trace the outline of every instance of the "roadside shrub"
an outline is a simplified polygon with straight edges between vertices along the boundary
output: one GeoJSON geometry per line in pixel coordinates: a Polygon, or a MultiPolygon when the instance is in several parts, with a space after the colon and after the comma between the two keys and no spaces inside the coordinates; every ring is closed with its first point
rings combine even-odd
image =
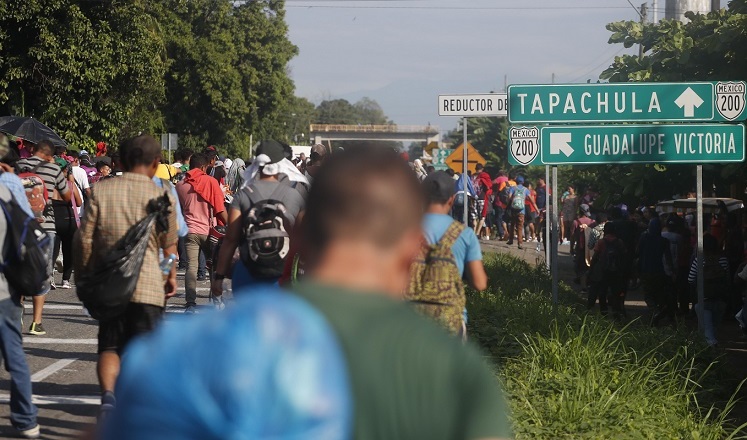
{"type": "Polygon", "coordinates": [[[568,286],[560,285],[561,304],[554,306],[550,300],[550,278],[544,269],[532,267],[522,260],[505,254],[486,255],[486,267],[492,280],[490,289],[484,293],[468,292],[469,336],[489,353],[509,398],[516,438],[581,438],[720,439],[736,433],[725,421],[734,401],[730,400],[719,409],[711,404],[719,390],[719,375],[715,355],[684,330],[655,329],[635,321],[623,327],[593,313],[587,315],[576,294],[568,286]]]}

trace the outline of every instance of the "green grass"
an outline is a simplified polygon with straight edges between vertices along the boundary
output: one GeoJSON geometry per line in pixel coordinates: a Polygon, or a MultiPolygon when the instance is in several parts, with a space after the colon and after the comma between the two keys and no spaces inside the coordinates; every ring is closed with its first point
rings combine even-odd
{"type": "Polygon", "coordinates": [[[577,295],[568,286],[560,285],[561,305],[553,306],[550,300],[550,278],[544,269],[532,267],[516,257],[501,254],[485,256],[492,287],[484,293],[468,292],[469,329],[471,337],[487,351],[498,368],[500,379],[508,395],[516,438],[565,438],[720,439],[741,434],[728,423],[728,413],[734,401],[724,396],[724,378],[714,352],[709,350],[685,329],[655,329],[635,321],[622,327],[594,314],[587,315],[577,295]]]}

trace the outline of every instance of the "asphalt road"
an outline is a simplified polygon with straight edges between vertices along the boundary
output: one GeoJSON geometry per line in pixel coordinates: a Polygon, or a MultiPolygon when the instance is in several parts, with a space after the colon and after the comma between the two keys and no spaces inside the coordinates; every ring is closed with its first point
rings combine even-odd
{"type": "MultiPolygon", "coordinates": [[[[39,409],[39,421],[44,439],[60,439],[79,438],[94,422],[100,400],[100,394],[96,375],[97,321],[87,316],[76,296],[74,289],[64,290],[58,288],[48,294],[43,316],[43,324],[47,333],[44,337],[26,334],[31,321],[32,308],[29,300],[25,303],[24,324],[24,347],[32,376],[34,400],[39,409]]],[[[10,388],[9,375],[3,368],[0,372],[0,438],[18,438],[10,423],[9,392],[10,388]]],[[[184,297],[184,274],[180,271],[178,275],[179,295],[169,301],[167,307],[166,324],[178,314],[183,313],[184,297]]],[[[198,281],[198,307],[208,307],[209,283],[198,281]]],[[[57,282],[62,281],[57,273],[57,282]]]]}

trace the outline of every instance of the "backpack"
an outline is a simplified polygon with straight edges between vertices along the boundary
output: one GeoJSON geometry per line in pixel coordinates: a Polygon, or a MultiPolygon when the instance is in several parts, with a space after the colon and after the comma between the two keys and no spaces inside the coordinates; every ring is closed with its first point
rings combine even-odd
{"type": "Polygon", "coordinates": [[[35,218],[29,217],[12,196],[7,200],[0,199],[0,204],[7,223],[5,241],[3,245],[3,259],[2,270],[9,284],[13,289],[15,294],[21,296],[29,295],[33,296],[42,294],[50,276],[48,272],[48,260],[51,253],[52,241],[35,218]]]}
{"type": "Polygon", "coordinates": [[[625,247],[621,240],[616,238],[614,241],[610,241],[602,239],[602,245],[599,253],[595,254],[595,258],[592,264],[589,275],[590,280],[596,282],[604,280],[616,279],[620,277],[624,267],[625,247]]]}
{"type": "Polygon", "coordinates": [[[41,162],[32,168],[26,167],[22,168],[18,176],[21,180],[25,190],[27,198],[35,217],[42,222],[43,222],[46,209],[49,202],[48,192],[44,181],[36,172],[45,162],[41,162]]]}
{"type": "Polygon", "coordinates": [[[521,185],[517,185],[515,189],[513,196],[511,200],[511,208],[516,211],[520,211],[525,209],[526,199],[526,189],[521,185]]]}
{"type": "Polygon", "coordinates": [[[510,199],[511,195],[510,194],[510,190],[511,186],[507,183],[509,182],[504,182],[504,186],[503,187],[500,191],[498,195],[498,198],[500,201],[504,206],[508,206],[510,199]]]}
{"type": "Polygon", "coordinates": [[[248,192],[252,207],[244,217],[243,232],[243,237],[241,245],[241,259],[253,277],[262,279],[275,278],[282,276],[285,264],[285,259],[290,249],[290,237],[286,229],[287,210],[283,203],[275,198],[283,187],[280,183],[268,199],[256,200],[258,193],[250,186],[244,190],[248,192]]]}
{"type": "Polygon", "coordinates": [[[424,240],[418,255],[410,268],[410,280],[405,295],[405,299],[411,302],[419,312],[438,321],[450,331],[456,334],[461,333],[463,322],[462,313],[466,304],[466,300],[463,283],[451,248],[465,228],[461,223],[453,221],[438,243],[431,245],[424,240]]]}
{"type": "Polygon", "coordinates": [[[704,299],[712,301],[717,300],[723,300],[725,293],[729,291],[730,286],[728,281],[729,279],[729,274],[720,263],[719,256],[710,256],[706,255],[704,259],[703,275],[704,279],[704,299]]]}

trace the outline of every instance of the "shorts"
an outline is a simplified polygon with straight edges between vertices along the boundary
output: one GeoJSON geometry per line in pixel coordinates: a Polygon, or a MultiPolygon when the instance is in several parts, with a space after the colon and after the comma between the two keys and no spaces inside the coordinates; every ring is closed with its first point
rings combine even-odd
{"type": "Polygon", "coordinates": [[[140,335],[152,331],[163,317],[164,308],[148,304],[130,303],[123,314],[119,316],[99,323],[98,344],[98,353],[107,352],[115,352],[121,355],[125,347],[131,340],[140,335]]]}
{"type": "Polygon", "coordinates": [[[538,217],[538,215],[536,212],[532,212],[530,210],[527,214],[527,222],[531,223],[535,223],[538,217]]]}

